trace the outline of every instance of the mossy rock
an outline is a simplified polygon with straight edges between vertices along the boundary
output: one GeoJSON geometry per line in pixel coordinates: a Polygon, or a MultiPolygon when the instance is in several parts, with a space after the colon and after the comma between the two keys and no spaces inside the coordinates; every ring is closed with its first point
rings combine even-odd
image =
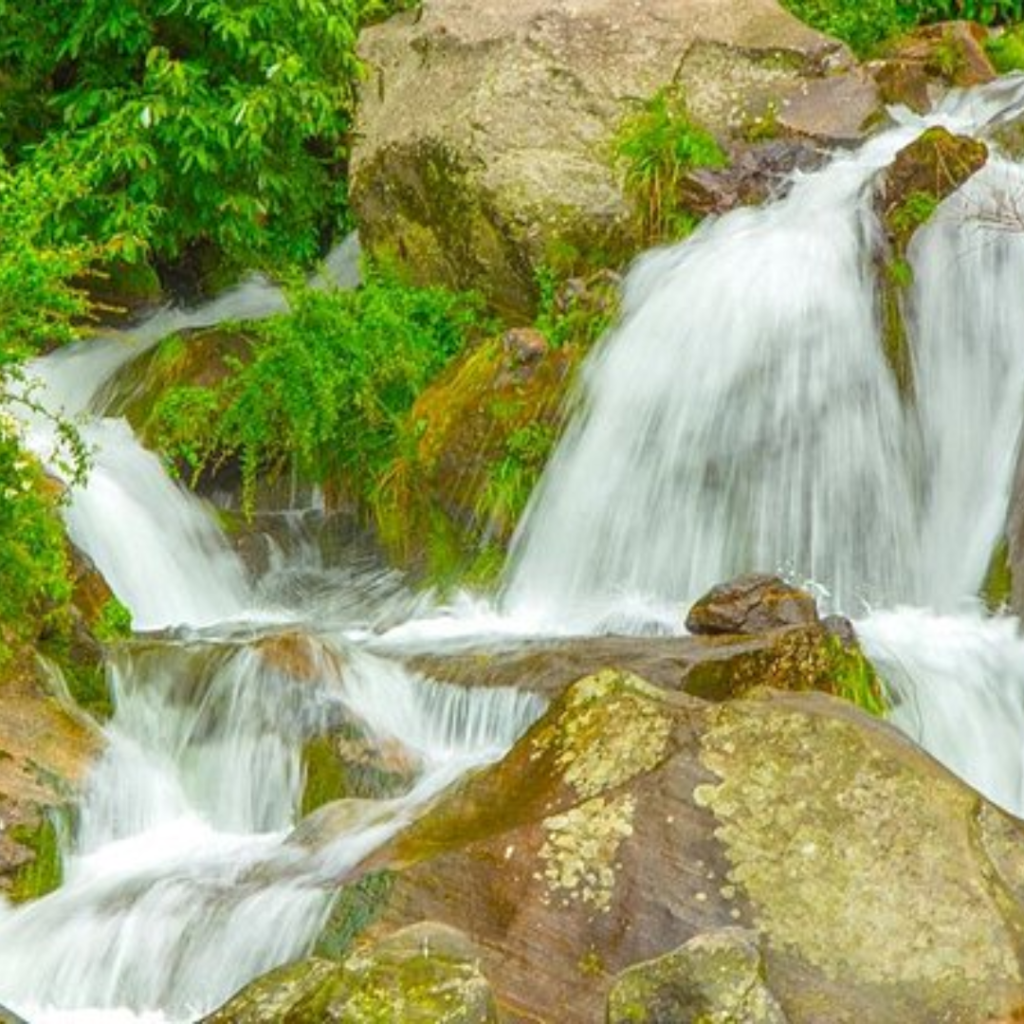
{"type": "Polygon", "coordinates": [[[659,1024],[668,1020],[676,1024],[788,1024],[784,1013],[764,981],[764,965],[757,933],[747,929],[727,928],[697,936],[678,949],[652,961],[632,966],[618,976],[609,994],[607,1024],[659,1024]]]}
{"type": "Polygon", "coordinates": [[[988,147],[983,141],[953,134],[940,125],[927,129],[916,139],[898,152],[893,162],[880,178],[876,193],[876,210],[886,238],[886,248],[877,258],[884,351],[901,394],[907,402],[913,398],[912,356],[903,317],[903,294],[912,274],[907,258],[910,245],[917,230],[930,220],[941,202],[984,166],[988,158],[988,147]]]}
{"type": "Polygon", "coordinates": [[[320,959],[310,959],[278,969],[250,984],[221,1009],[204,1019],[204,1024],[318,1024],[325,1021],[341,1024],[497,1024],[498,1016],[488,983],[478,969],[479,954],[471,944],[455,930],[426,921],[389,936],[351,956],[343,965],[320,959]]]}
{"type": "Polygon", "coordinates": [[[124,366],[104,385],[98,401],[108,415],[124,416],[143,441],[152,444],[157,441],[160,425],[155,416],[159,401],[170,389],[182,386],[214,386],[234,373],[237,362],[250,356],[252,339],[243,328],[214,327],[186,331],[172,335],[124,366]]]}
{"type": "Polygon", "coordinates": [[[401,454],[388,473],[377,504],[377,517],[383,539],[393,559],[439,582],[448,582],[468,572],[488,549],[501,552],[510,537],[520,508],[509,507],[526,502],[523,493],[505,502],[498,493],[504,469],[519,474],[513,485],[527,486],[535,478],[560,426],[563,397],[583,352],[577,345],[555,348],[523,346],[519,334],[488,340],[465,354],[419,396],[404,424],[401,454]]]}
{"type": "Polygon", "coordinates": [[[990,805],[893,729],[826,695],[759,691],[749,698],[711,705],[612,670],[573,683],[499,763],[462,781],[355,871],[394,871],[392,893],[370,936],[422,919],[442,921],[473,936],[500,1006],[513,1018],[587,1024],[602,1018],[608,993],[624,970],[677,951],[697,937],[737,926],[755,934],[761,966],[751,966],[792,1024],[935,1024],[986,1024],[1024,1006],[1024,866],[1022,825],[990,805]]]}
{"type": "Polygon", "coordinates": [[[991,82],[996,76],[996,72],[986,52],[987,30],[980,25],[965,21],[958,21],[922,26],[894,41],[884,48],[879,60],[872,63],[871,68],[883,99],[888,104],[902,104],[919,113],[928,113],[941,93],[952,87],[964,88],[991,82]]]}
{"type": "Polygon", "coordinates": [[[0,890],[15,900],[31,900],[55,888],[61,880],[60,842],[87,771],[103,748],[99,731],[79,712],[47,691],[51,685],[41,664],[37,663],[32,674],[4,677],[3,698],[0,702],[0,890]]]}

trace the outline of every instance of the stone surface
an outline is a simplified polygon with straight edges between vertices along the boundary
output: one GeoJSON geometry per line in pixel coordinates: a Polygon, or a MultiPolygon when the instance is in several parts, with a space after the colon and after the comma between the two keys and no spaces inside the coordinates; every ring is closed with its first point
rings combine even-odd
{"type": "Polygon", "coordinates": [[[7,671],[0,683],[0,891],[15,900],[31,899],[57,886],[61,876],[58,848],[58,823],[69,810],[88,769],[103,748],[100,735],[87,719],[53,694],[54,686],[41,667],[27,666],[23,675],[7,671]]]}
{"type": "Polygon", "coordinates": [[[791,1024],[923,1024],[990,1021],[1024,1006],[1022,903],[1024,873],[1021,825],[989,805],[893,730],[823,695],[771,695],[714,705],[659,690],[637,678],[610,670],[574,683],[500,763],[463,781],[360,869],[395,871],[391,895],[377,932],[422,919],[443,921],[468,933],[482,948],[482,963],[506,1020],[582,1024],[600,1020],[615,977],[632,965],[664,955],[702,935],[736,925],[756,932],[763,953],[765,985],[791,1024]]]}
{"type": "Polygon", "coordinates": [[[876,185],[875,207],[885,235],[886,243],[876,256],[882,311],[882,335],[884,351],[904,401],[911,401],[914,395],[913,362],[903,316],[903,296],[906,279],[906,255],[915,232],[930,218],[940,202],[951,194],[986,163],[989,149],[982,140],[952,134],[940,125],[924,130],[919,137],[899,151],[876,185]]]}
{"type": "Polygon", "coordinates": [[[885,102],[903,104],[920,113],[926,113],[949,87],[967,87],[992,81],[997,75],[983,47],[988,32],[980,25],[962,20],[923,26],[892,43],[883,59],[871,63],[871,70],[885,102]]]}
{"type": "Polygon", "coordinates": [[[497,1024],[498,1019],[491,991],[478,966],[479,952],[461,933],[442,925],[425,921],[388,936],[351,956],[343,965],[321,959],[307,960],[275,970],[250,984],[219,1010],[205,1019],[205,1024],[317,1024],[323,1022],[350,1024],[497,1024]]]}
{"type": "Polygon", "coordinates": [[[870,698],[864,703],[876,710],[884,703],[880,685],[851,632],[847,619],[836,624],[797,626],[751,635],[672,637],[598,637],[530,643],[510,650],[481,649],[449,654],[417,654],[406,659],[410,668],[441,681],[466,686],[514,686],[550,697],[560,695],[571,682],[610,666],[636,674],[659,686],[715,701],[733,699],[765,686],[788,691],[815,690],[854,699],[856,677],[861,677],[870,698]]]}
{"type": "Polygon", "coordinates": [[[815,624],[819,621],[815,601],[808,593],[786,583],[777,577],[763,574],[749,574],[716,586],[692,605],[686,619],[686,627],[693,634],[704,635],[755,634],[790,626],[815,624]]]}
{"type": "Polygon", "coordinates": [[[853,68],[849,53],[841,44],[809,29],[771,0],[657,0],[625,5],[615,0],[426,0],[419,10],[364,31],[359,48],[370,69],[360,99],[351,168],[351,194],[364,244],[370,252],[402,265],[415,280],[480,289],[497,309],[529,317],[536,299],[535,268],[550,260],[554,246],[570,247],[593,265],[614,265],[630,253],[629,207],[611,156],[613,135],[637,102],[670,85],[683,89],[692,115],[720,135],[738,132],[771,109],[784,129],[828,140],[856,137],[866,114],[876,108],[874,85],[853,68]]]}
{"type": "Polygon", "coordinates": [[[787,1024],[784,1013],[763,980],[764,967],[757,932],[739,928],[725,928],[696,936],[678,949],[652,961],[632,966],[618,976],[609,994],[607,1024],[659,1024],[670,1021],[674,1024],[787,1024]]]}

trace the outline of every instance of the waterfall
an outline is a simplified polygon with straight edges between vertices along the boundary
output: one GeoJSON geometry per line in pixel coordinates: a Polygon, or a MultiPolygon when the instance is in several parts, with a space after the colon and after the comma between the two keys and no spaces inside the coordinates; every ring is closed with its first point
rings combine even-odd
{"type": "Polygon", "coordinates": [[[712,585],[743,571],[774,571],[813,588],[825,608],[849,614],[890,686],[895,723],[987,796],[1021,815],[1024,810],[1024,652],[1016,621],[985,618],[976,599],[1006,517],[1024,400],[1024,215],[1024,167],[992,151],[986,166],[946,201],[913,239],[908,255],[912,276],[903,313],[913,356],[914,398],[902,401],[884,355],[876,281],[880,229],[873,208],[873,183],[895,154],[931,124],[974,136],[1022,112],[1024,77],[1011,75],[986,88],[954,94],[928,118],[897,110],[897,126],[798,181],[782,201],[708,222],[689,241],[643,255],[625,281],[621,319],[584,366],[573,419],[547,468],[514,543],[501,601],[512,616],[571,624],[583,632],[620,621],[623,604],[648,611],[633,622],[663,624],[712,585]]]}
{"type": "MultiPolygon", "coordinates": [[[[543,710],[539,699],[512,689],[458,689],[412,675],[391,658],[397,652],[538,632],[650,628],[678,630],[683,606],[711,585],[742,571],[775,570],[814,587],[824,605],[855,617],[862,640],[890,684],[894,722],[997,802],[1024,813],[1024,644],[1013,620],[983,617],[974,598],[1005,516],[1024,393],[1024,349],[1015,336],[1024,316],[1024,232],[1004,225],[1008,196],[1024,195],[1024,169],[997,154],[914,238],[905,325],[913,348],[914,401],[900,396],[881,344],[876,274],[880,229],[872,209],[872,184],[898,151],[933,122],[973,134],[1024,106],[1024,78],[950,99],[927,119],[900,112],[896,126],[795,183],[784,200],[708,222],[689,241],[644,255],[626,279],[621,321],[587,361],[574,419],[553,458],[514,544],[498,607],[470,600],[439,611],[408,595],[392,575],[359,561],[327,568],[301,533],[268,545],[267,572],[253,580],[231,549],[210,508],[172,481],[121,420],[104,417],[104,387],[119,367],[170,331],[230,316],[266,315],[283,307],[279,291],[254,279],[210,309],[161,312],[134,331],[50,356],[32,366],[48,409],[80,419],[95,459],[87,486],[72,488],[67,525],[144,629],[175,628],[125,645],[108,666],[116,708],[65,850],[65,884],[27,907],[0,903],[0,1001],[38,1023],[193,1021],[254,977],[309,950],[347,873],[465,771],[497,759],[543,710]],[[342,727],[400,764],[405,790],[332,817],[329,808],[299,824],[305,743],[342,727]]],[[[40,419],[28,422],[29,442],[45,459],[55,443],[49,425],[40,419]]],[[[350,275],[350,254],[342,253],[329,273],[350,275]]]]}
{"type": "MultiPolygon", "coordinates": [[[[816,583],[830,607],[850,613],[901,602],[951,607],[977,590],[1002,523],[1019,428],[1024,353],[1015,334],[1024,317],[1024,231],[1007,231],[985,214],[1008,195],[1024,194],[1024,169],[996,156],[918,234],[909,256],[914,276],[907,305],[918,402],[902,402],[883,350],[876,278],[880,236],[871,187],[879,172],[931,122],[973,131],[972,118],[992,117],[991,97],[959,98],[928,120],[908,118],[902,124],[795,184],[786,199],[763,208],[738,211],[707,225],[688,241],[641,257],[625,283],[621,321],[584,368],[578,413],[551,462],[515,542],[503,598],[507,609],[595,624],[626,597],[662,604],[695,598],[715,583],[753,567],[816,583]]],[[[1021,105],[1020,81],[1010,98],[1021,105]]]]}
{"type": "MultiPolygon", "coordinates": [[[[105,386],[119,367],[172,330],[216,321],[226,315],[263,316],[284,308],[279,291],[255,279],[211,305],[192,311],[161,311],[132,333],[72,347],[32,364],[37,399],[52,412],[74,417],[92,454],[86,485],[71,485],[66,517],[70,535],[93,559],[132,614],[136,630],[175,627],[155,638],[139,638],[114,653],[107,670],[116,709],[64,848],[64,882],[56,892],[23,907],[8,906],[0,897],[0,1001],[36,1024],[191,1021],[211,1011],[258,974],[307,953],[328,916],[334,895],[352,867],[406,824],[423,804],[469,769],[498,758],[543,709],[539,698],[510,689],[469,690],[427,681],[363,647],[374,621],[399,619],[418,607],[388,573],[357,556],[347,566],[325,566],[302,531],[298,512],[283,546],[273,545],[264,577],[252,581],[220,529],[212,510],[174,481],[123,420],[103,416],[105,386]],[[359,735],[367,749],[394,759],[408,779],[405,791],[323,825],[312,843],[298,824],[304,780],[303,748],[310,739],[339,729],[359,735]]],[[[45,459],[56,444],[52,425],[44,415],[26,418],[28,442],[45,459]]],[[[351,246],[332,261],[317,287],[350,277],[351,246]]]]}

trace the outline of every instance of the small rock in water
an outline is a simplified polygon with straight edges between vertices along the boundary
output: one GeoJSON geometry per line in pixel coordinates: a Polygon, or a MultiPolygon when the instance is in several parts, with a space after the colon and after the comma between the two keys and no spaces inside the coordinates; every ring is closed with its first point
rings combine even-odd
{"type": "Polygon", "coordinates": [[[684,624],[690,633],[700,635],[756,634],[787,626],[816,624],[819,620],[815,602],[811,595],[774,576],[763,574],[748,574],[716,586],[693,604],[684,624]]]}

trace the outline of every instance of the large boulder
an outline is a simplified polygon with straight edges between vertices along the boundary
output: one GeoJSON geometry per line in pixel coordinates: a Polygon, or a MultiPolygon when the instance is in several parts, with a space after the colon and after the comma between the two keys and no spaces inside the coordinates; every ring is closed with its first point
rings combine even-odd
{"type": "Polygon", "coordinates": [[[337,1022],[341,1024],[489,1024],[497,1024],[498,1018],[491,990],[479,967],[479,951],[461,933],[442,925],[421,922],[354,954],[342,965],[323,959],[313,958],[280,968],[251,983],[218,1011],[204,1019],[204,1024],[260,1024],[337,1022]]]}
{"type": "Polygon", "coordinates": [[[482,969],[513,1018],[578,1024],[602,1019],[608,995],[621,972],[684,947],[674,971],[655,970],[655,990],[713,1006],[734,997],[696,968],[737,957],[764,980],[756,1000],[768,1019],[800,1024],[979,1022],[1006,1017],[1024,1004],[1022,825],[989,804],[891,728],[832,698],[816,694],[770,694],[714,705],[656,688],[636,677],[610,670],[574,683],[499,764],[465,780],[360,867],[363,872],[394,871],[389,897],[375,935],[424,919],[443,922],[467,932],[482,948],[482,969]],[[746,928],[743,949],[721,950],[722,929],[746,928]]]}
{"type": "Polygon", "coordinates": [[[629,208],[613,158],[613,139],[625,116],[664,87],[681,88],[691,115],[724,139],[768,117],[774,129],[830,142],[855,140],[877,105],[874,84],[855,70],[845,46],[808,28],[772,0],[657,0],[625,5],[615,0],[427,0],[416,10],[364,31],[359,48],[368,69],[360,100],[351,163],[351,198],[366,249],[405,267],[414,280],[480,289],[499,310],[523,314],[533,311],[536,268],[568,249],[593,262],[613,265],[630,251],[629,208]]]}

